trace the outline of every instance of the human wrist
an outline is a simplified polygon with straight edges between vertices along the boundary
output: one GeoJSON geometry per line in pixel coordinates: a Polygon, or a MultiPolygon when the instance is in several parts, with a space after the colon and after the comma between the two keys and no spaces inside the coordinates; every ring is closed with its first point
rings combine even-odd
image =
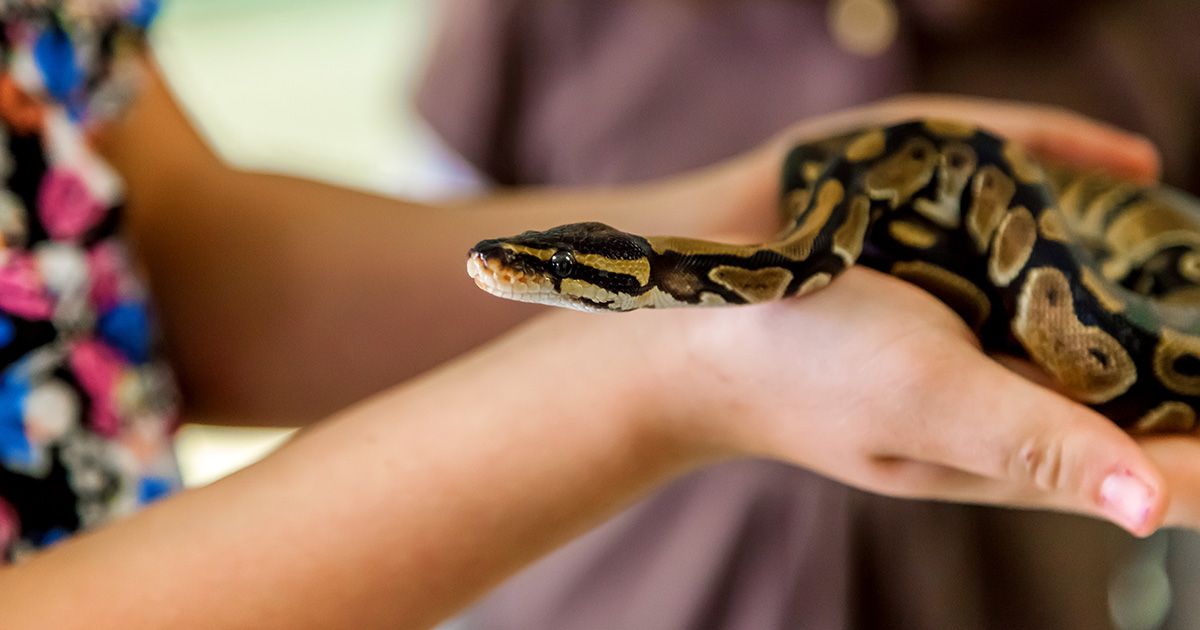
{"type": "Polygon", "coordinates": [[[637,311],[623,314],[566,315],[578,319],[581,325],[570,331],[580,339],[578,349],[591,367],[585,375],[576,375],[588,379],[588,387],[599,396],[586,396],[609,421],[613,422],[633,460],[641,466],[678,472],[696,468],[732,454],[713,429],[711,408],[706,397],[698,395],[698,389],[708,382],[709,374],[696,374],[693,347],[684,333],[703,312],[682,310],[637,311]]]}
{"type": "Polygon", "coordinates": [[[483,364],[495,365],[497,356],[502,356],[509,369],[539,375],[542,402],[538,414],[556,418],[579,417],[592,436],[588,442],[629,465],[645,471],[668,471],[673,474],[702,465],[711,459],[710,451],[694,430],[693,413],[687,410],[686,383],[677,372],[686,372],[674,332],[683,311],[644,311],[629,313],[584,314],[571,312],[553,312],[531,322],[485,351],[483,364]]]}
{"type": "Polygon", "coordinates": [[[769,146],[764,146],[750,152],[661,181],[624,189],[624,193],[634,200],[629,206],[637,209],[642,220],[648,221],[646,233],[675,233],[689,236],[709,238],[719,237],[737,240],[754,240],[767,237],[778,228],[777,204],[780,152],[769,146]],[[643,216],[648,212],[653,213],[650,217],[643,216]]]}
{"type": "Polygon", "coordinates": [[[629,412],[641,441],[663,451],[668,451],[687,465],[696,466],[748,454],[741,446],[742,440],[730,428],[729,419],[738,412],[724,403],[730,400],[728,389],[735,386],[714,363],[714,348],[705,342],[706,330],[711,327],[719,309],[683,309],[631,314],[621,318],[633,323],[640,337],[635,344],[639,359],[638,376],[629,383],[627,400],[638,401],[638,409],[629,412]],[[646,318],[643,322],[631,322],[634,317],[646,318]]]}

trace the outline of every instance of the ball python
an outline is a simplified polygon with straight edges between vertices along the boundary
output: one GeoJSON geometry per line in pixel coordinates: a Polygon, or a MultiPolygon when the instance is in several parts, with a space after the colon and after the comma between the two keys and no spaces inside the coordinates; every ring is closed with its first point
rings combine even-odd
{"type": "Polygon", "coordinates": [[[600,223],[579,223],[479,242],[468,254],[468,272],[480,288],[504,298],[596,311],[757,303],[813,293],[856,262],[920,286],[954,310],[977,334],[987,349],[1024,355],[1045,370],[1067,394],[1134,432],[1192,431],[1200,398],[1200,201],[1165,186],[1143,187],[1093,174],[1071,173],[1039,164],[1013,142],[971,125],[944,120],[917,120],[884,127],[869,128],[794,147],[784,160],[781,204],[785,226],[772,241],[756,245],[729,244],[679,237],[647,237],[629,234],[600,223]]]}

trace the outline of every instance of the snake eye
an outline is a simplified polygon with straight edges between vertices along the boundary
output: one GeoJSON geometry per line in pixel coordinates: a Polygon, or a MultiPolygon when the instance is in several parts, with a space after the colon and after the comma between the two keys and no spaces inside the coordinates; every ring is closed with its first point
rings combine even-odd
{"type": "Polygon", "coordinates": [[[569,276],[574,268],[575,262],[574,254],[567,250],[559,250],[549,260],[549,265],[553,274],[559,278],[565,278],[569,276]]]}

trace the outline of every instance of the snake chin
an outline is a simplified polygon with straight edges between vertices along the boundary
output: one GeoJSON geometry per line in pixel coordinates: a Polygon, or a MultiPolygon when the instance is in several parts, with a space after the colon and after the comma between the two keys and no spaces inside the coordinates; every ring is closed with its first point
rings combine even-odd
{"type": "Polygon", "coordinates": [[[550,279],[528,274],[505,266],[495,259],[479,254],[472,254],[467,261],[467,273],[474,281],[477,287],[492,295],[511,300],[584,310],[597,310],[569,300],[557,293],[550,279]]]}
{"type": "Polygon", "coordinates": [[[791,148],[782,166],[784,229],[771,241],[751,246],[670,236],[644,237],[590,221],[480,241],[469,251],[468,272],[480,288],[498,297],[586,311],[617,312],[632,310],[765,303],[822,289],[843,269],[860,262],[920,287],[952,308],[978,333],[984,349],[1007,351],[1021,349],[1068,393],[1136,433],[1195,431],[1200,408],[1200,200],[1166,189],[1042,167],[1012,142],[964,123],[920,120],[867,129],[791,148]]]}

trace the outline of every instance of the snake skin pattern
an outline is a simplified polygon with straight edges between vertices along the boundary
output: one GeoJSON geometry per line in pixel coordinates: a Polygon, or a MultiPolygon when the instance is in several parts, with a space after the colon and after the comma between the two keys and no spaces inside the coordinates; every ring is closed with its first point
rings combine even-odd
{"type": "Polygon", "coordinates": [[[641,237],[597,223],[575,224],[478,243],[468,256],[468,271],[480,287],[501,297],[588,310],[619,311],[647,308],[758,303],[811,293],[829,284],[838,274],[856,262],[918,285],[948,305],[978,334],[985,348],[1027,356],[1056,380],[1063,391],[1134,432],[1192,431],[1200,398],[1200,202],[1168,187],[1143,187],[1094,175],[1060,172],[1041,166],[1015,144],[971,125],[941,120],[922,120],[875,128],[795,147],[785,160],[782,186],[785,227],[774,241],[757,245],[738,245],[672,237],[641,237]]]}

